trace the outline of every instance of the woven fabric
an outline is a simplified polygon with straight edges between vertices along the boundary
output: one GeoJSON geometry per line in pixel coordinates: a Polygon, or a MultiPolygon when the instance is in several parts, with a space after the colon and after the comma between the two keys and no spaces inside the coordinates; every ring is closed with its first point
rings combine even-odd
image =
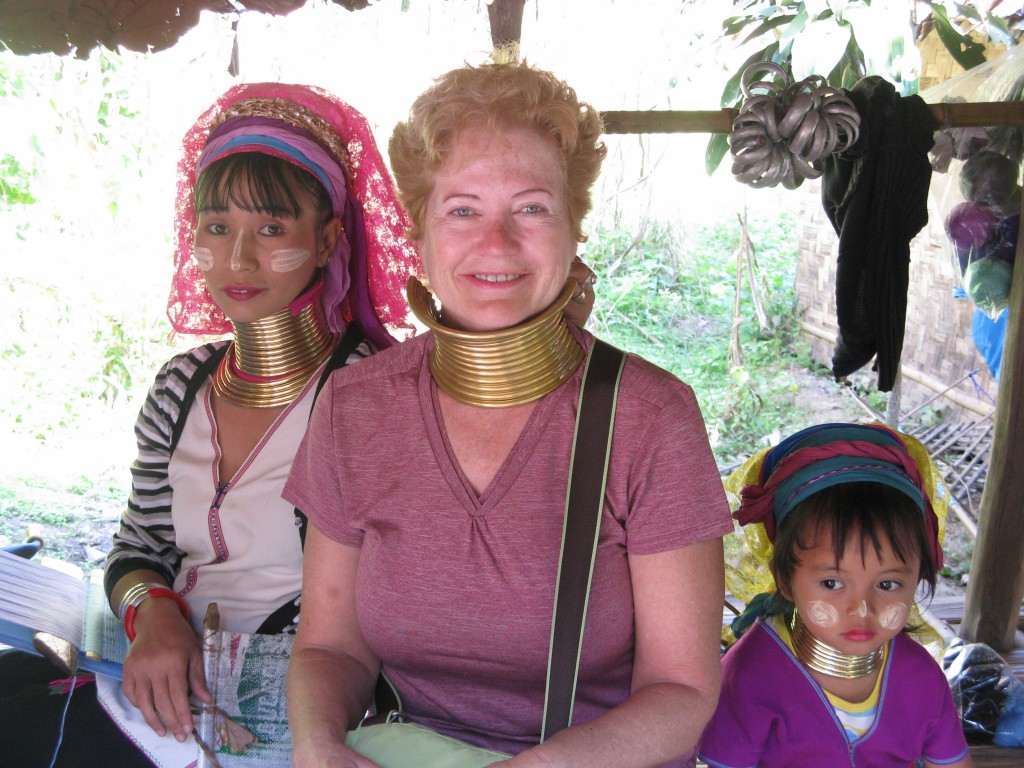
{"type": "Polygon", "coordinates": [[[912,439],[880,424],[849,424],[833,423],[814,426],[792,435],[764,455],[759,479],[742,488],[742,503],[733,516],[742,526],[755,522],[763,524],[769,539],[774,541],[777,529],[796,506],[813,493],[841,483],[870,481],[890,486],[910,497],[922,509],[937,565],[942,566],[942,555],[938,521],[924,486],[923,472],[906,447],[906,441],[912,439]]]}
{"type": "Polygon", "coordinates": [[[851,149],[826,158],[821,189],[824,208],[839,238],[836,284],[836,308],[839,331],[831,366],[837,380],[849,375],[875,358],[879,391],[890,391],[894,384],[903,348],[909,281],[910,242],[928,221],[927,196],[932,172],[928,154],[934,143],[933,134],[939,125],[920,96],[899,97],[893,85],[876,76],[862,78],[848,93],[862,118],[860,139],[851,149]]]}

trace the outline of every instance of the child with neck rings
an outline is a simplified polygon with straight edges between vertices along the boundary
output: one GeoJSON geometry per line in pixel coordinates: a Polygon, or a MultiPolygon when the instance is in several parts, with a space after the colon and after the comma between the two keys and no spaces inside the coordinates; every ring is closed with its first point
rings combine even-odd
{"type": "Polygon", "coordinates": [[[730,478],[733,488],[742,487],[734,518],[744,527],[727,552],[734,573],[769,572],[770,590],[754,596],[731,628],[740,639],[723,657],[723,685],[718,707],[701,740],[699,755],[713,768],[845,765],[881,768],[912,765],[921,758],[926,766],[973,766],[949,688],[937,662],[905,632],[919,583],[931,594],[942,559],[940,533],[945,514],[944,488],[920,443],[879,424],[826,424],[806,429],[752,458],[730,478]]]}

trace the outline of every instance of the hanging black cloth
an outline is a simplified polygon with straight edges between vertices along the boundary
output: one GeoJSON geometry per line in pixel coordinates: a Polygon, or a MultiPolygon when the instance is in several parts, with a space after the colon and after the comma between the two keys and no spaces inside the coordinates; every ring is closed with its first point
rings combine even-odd
{"type": "Polygon", "coordinates": [[[911,240],[927,222],[927,197],[931,174],[928,155],[938,123],[920,96],[899,97],[893,85],[877,76],[863,78],[848,93],[861,117],[860,136],[853,148],[826,159],[822,185],[823,207],[839,237],[836,293],[838,337],[832,360],[832,371],[837,379],[855,372],[875,357],[879,391],[891,391],[899,367],[905,327],[911,240]]]}

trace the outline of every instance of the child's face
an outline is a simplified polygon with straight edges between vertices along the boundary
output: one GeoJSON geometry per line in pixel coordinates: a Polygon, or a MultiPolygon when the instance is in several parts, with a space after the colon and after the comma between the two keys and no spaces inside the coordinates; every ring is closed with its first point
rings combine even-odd
{"type": "Polygon", "coordinates": [[[227,316],[234,322],[250,322],[264,318],[286,307],[309,285],[317,268],[324,265],[330,257],[340,226],[335,218],[325,228],[318,227],[312,196],[303,189],[294,192],[303,208],[300,218],[243,210],[230,201],[227,210],[204,210],[199,212],[195,241],[195,259],[203,273],[212,298],[227,316]]]}
{"type": "Polygon", "coordinates": [[[881,557],[869,541],[862,555],[859,536],[851,536],[846,551],[837,563],[832,547],[832,530],[819,526],[806,541],[810,548],[801,551],[791,581],[791,594],[782,593],[794,603],[807,629],[820,640],[847,654],[862,655],[877,649],[903,629],[916,590],[920,568],[919,556],[909,557],[907,563],[898,558],[885,537],[881,536],[881,557]]]}

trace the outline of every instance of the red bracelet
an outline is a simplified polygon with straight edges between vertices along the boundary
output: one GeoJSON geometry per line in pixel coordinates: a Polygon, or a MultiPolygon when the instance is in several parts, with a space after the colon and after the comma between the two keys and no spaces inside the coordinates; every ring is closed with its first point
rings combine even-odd
{"type": "Polygon", "coordinates": [[[169,598],[176,602],[183,617],[188,621],[190,614],[188,607],[181,595],[171,589],[164,587],[149,587],[139,599],[126,607],[123,622],[125,633],[130,643],[137,637],[134,628],[134,620],[138,606],[148,598],[160,597],[169,598]]]}

